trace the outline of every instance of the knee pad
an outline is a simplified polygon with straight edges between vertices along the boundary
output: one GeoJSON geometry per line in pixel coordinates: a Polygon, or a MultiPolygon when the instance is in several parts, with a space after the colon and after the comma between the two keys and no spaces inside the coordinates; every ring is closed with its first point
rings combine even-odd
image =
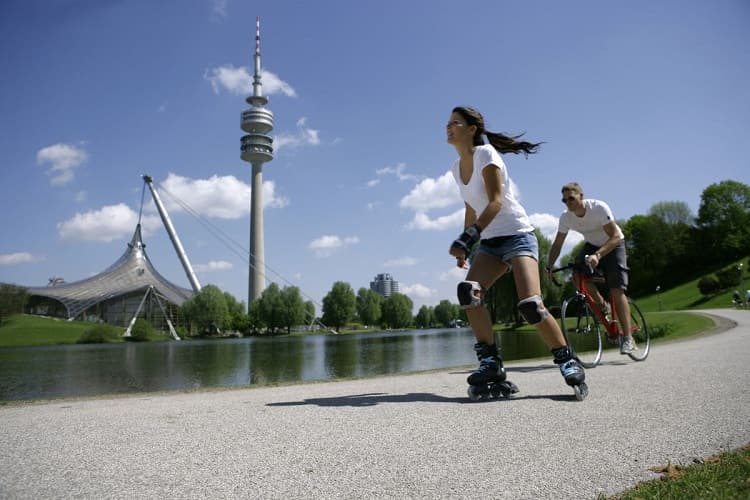
{"type": "Polygon", "coordinates": [[[463,281],[458,283],[457,288],[457,295],[459,303],[463,308],[479,307],[482,303],[482,299],[481,295],[482,289],[481,285],[477,282],[473,281],[463,281]]]}
{"type": "Polygon", "coordinates": [[[529,324],[534,325],[540,323],[549,316],[549,313],[543,304],[542,297],[538,295],[534,295],[520,301],[517,306],[520,313],[529,324]]]}

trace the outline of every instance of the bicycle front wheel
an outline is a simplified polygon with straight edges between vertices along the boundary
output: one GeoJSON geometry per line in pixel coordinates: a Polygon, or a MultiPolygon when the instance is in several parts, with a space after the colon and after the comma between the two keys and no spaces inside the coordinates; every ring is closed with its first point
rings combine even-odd
{"type": "Polygon", "coordinates": [[[636,361],[642,361],[646,359],[650,350],[650,335],[648,326],[644,317],[639,308],[633,301],[629,299],[631,326],[632,335],[635,341],[635,349],[627,356],[636,361]]]}
{"type": "Polygon", "coordinates": [[[599,323],[585,300],[581,297],[575,296],[564,301],[561,308],[561,316],[562,330],[566,341],[572,353],[585,368],[593,368],[600,362],[602,355],[602,337],[599,323]]]}

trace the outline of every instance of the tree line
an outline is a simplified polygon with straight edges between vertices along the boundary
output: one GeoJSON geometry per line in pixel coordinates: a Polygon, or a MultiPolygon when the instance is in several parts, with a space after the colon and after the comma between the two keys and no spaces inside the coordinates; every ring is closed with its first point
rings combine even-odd
{"type": "MultiPolygon", "coordinates": [[[[702,280],[700,293],[712,293],[728,286],[737,279],[732,270],[722,268],[750,254],[750,186],[737,181],[727,180],[709,186],[703,191],[697,216],[692,214],[687,204],[679,201],[663,201],[653,204],[646,215],[635,215],[624,221],[618,221],[625,235],[630,273],[629,295],[637,297],[654,293],[657,287],[664,290],[711,273],[717,273],[702,280]]],[[[338,330],[353,322],[365,327],[376,326],[388,329],[416,327],[447,326],[457,319],[466,319],[462,308],[448,299],[433,307],[423,305],[413,317],[413,302],[406,295],[395,293],[386,298],[369,289],[360,288],[356,294],[347,282],[335,282],[323,300],[321,316],[317,318],[314,302],[304,299],[298,287],[291,286],[282,288],[272,282],[245,312],[245,304],[213,285],[208,285],[181,307],[177,319],[182,335],[228,332],[273,334],[290,333],[297,327],[321,325],[338,330]]],[[[518,297],[512,277],[508,273],[487,292],[486,302],[493,320],[516,324],[522,323],[516,308],[518,297]]],[[[561,288],[549,281],[541,270],[545,267],[551,241],[536,230],[539,243],[539,261],[542,291],[546,303],[551,310],[573,291],[570,282],[561,288]]],[[[0,289],[0,322],[11,314],[22,311],[27,298],[24,290],[14,285],[2,285],[0,289]]],[[[561,258],[563,264],[569,262],[579,251],[580,246],[561,258]]]]}

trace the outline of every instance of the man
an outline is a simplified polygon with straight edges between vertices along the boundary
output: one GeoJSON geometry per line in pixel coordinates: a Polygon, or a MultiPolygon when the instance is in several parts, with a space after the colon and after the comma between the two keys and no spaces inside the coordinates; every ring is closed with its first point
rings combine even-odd
{"type": "MultiPolygon", "coordinates": [[[[575,230],[583,235],[585,242],[583,249],[576,258],[577,263],[586,264],[594,268],[600,267],[603,272],[614,302],[622,330],[625,334],[620,347],[621,354],[628,354],[637,348],[631,332],[630,309],[626,293],[628,282],[628,272],[624,237],[621,229],[616,223],[610,207],[603,201],[592,199],[585,199],[581,186],[575,181],[562,186],[563,202],[568,209],[560,216],[557,235],[550,249],[547,268],[548,272],[558,257],[569,230],[575,230]]],[[[608,310],[606,302],[595,287],[589,287],[591,295],[604,311],[608,310]]]]}

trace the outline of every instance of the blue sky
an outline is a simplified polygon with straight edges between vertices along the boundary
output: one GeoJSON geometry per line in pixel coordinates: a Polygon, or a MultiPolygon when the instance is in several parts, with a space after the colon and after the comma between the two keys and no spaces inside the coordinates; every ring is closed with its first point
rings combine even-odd
{"type": "MultiPolygon", "coordinates": [[[[607,200],[619,220],[645,213],[657,201],[684,201],[696,214],[704,187],[729,178],[750,184],[747,148],[750,124],[750,4],[744,0],[635,2],[482,1],[273,1],[193,0],[188,1],[6,0],[0,3],[0,223],[0,282],[39,286],[55,275],[74,282],[104,270],[124,252],[139,216],[143,173],[153,176],[201,284],[214,284],[247,301],[247,262],[171,199],[174,195],[247,250],[249,246],[250,166],[240,159],[240,113],[249,106],[256,15],[261,17],[263,89],[275,118],[275,159],[264,166],[265,249],[270,281],[297,286],[318,305],[335,281],[346,281],[357,291],[381,272],[391,273],[418,307],[448,299],[455,302],[455,285],[463,276],[446,250],[461,229],[463,205],[448,171],[456,152],[445,141],[445,126],[453,106],[467,104],[482,110],[490,130],[517,133],[545,144],[537,156],[504,158],[532,220],[551,238],[561,211],[560,185],[576,179],[589,197],[607,200]]],[[[143,209],[146,250],[158,270],[175,284],[190,285],[150,202],[143,209]]]]}

